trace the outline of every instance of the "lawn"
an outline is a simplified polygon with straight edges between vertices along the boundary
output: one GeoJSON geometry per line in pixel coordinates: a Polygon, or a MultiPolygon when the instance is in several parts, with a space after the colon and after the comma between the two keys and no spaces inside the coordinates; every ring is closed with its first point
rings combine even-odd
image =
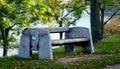
{"type": "Polygon", "coordinates": [[[95,44],[94,43],[95,51],[94,55],[106,55],[106,54],[110,56],[101,57],[103,58],[94,59],[90,59],[78,60],[67,63],[63,63],[57,60],[60,58],[65,57],[67,57],[68,58],[72,56],[72,57],[75,56],[80,55],[81,58],[83,54],[84,55],[88,55],[89,54],[84,54],[81,52],[81,48],[80,47],[76,47],[76,51],[75,52],[65,53],[64,54],[63,47],[61,47],[54,49],[53,50],[54,59],[52,60],[38,60],[38,55],[37,53],[33,54],[32,58],[28,59],[24,59],[20,58],[16,55],[15,56],[7,57],[0,58],[0,69],[99,69],[105,67],[107,67],[111,65],[118,64],[120,63],[120,36],[116,36],[112,37],[107,37],[105,38],[101,41],[95,44]]]}

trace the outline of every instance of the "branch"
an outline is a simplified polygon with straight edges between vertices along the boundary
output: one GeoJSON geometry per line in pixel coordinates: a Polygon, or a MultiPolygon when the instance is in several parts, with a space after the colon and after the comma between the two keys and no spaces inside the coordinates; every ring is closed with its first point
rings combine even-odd
{"type": "Polygon", "coordinates": [[[71,23],[72,24],[76,22],[78,20],[79,20],[81,16],[80,16],[68,24],[69,27],[71,23]]]}
{"type": "Polygon", "coordinates": [[[112,15],[108,20],[104,22],[104,25],[108,23],[107,22],[113,18],[120,9],[119,7],[112,15]]]}
{"type": "Polygon", "coordinates": [[[68,16],[69,14],[75,10],[76,10],[75,7],[78,3],[79,5],[79,2],[75,3],[74,3],[73,7],[71,7],[71,10],[62,18],[60,19],[63,20],[63,18],[68,16]]]}
{"type": "Polygon", "coordinates": [[[62,9],[61,16],[60,16],[62,20],[63,12],[64,14],[64,9],[62,9]]]}
{"type": "Polygon", "coordinates": [[[63,15],[63,19],[61,15],[60,23],[62,23],[62,22],[65,16],[66,18],[70,13],[74,11],[74,9],[70,10],[64,17],[63,15]]]}
{"type": "Polygon", "coordinates": [[[14,24],[12,26],[8,27],[8,30],[12,29],[15,25],[19,24],[21,23],[15,23],[12,21],[14,24]]]}
{"type": "Polygon", "coordinates": [[[13,28],[16,24],[14,24],[8,28],[9,30],[13,28]]]}
{"type": "Polygon", "coordinates": [[[59,17],[56,13],[55,17],[55,21],[56,20],[58,24],[59,22],[59,18],[58,20],[59,17]]]}
{"type": "Polygon", "coordinates": [[[85,10],[87,14],[88,13],[90,16],[90,12],[87,11],[87,10],[85,10]]]}
{"type": "MultiPolygon", "coordinates": [[[[70,13],[74,11],[74,9],[73,9],[67,13],[63,18],[68,16],[70,13]]],[[[61,20],[62,20],[62,19],[61,18],[61,20]]]]}
{"type": "Polygon", "coordinates": [[[80,19],[81,15],[79,17],[72,21],[72,23],[75,22],[80,19]]]}

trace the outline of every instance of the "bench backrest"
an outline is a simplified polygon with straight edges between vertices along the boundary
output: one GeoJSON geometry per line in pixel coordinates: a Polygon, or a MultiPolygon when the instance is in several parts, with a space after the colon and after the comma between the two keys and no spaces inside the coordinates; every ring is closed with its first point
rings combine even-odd
{"type": "Polygon", "coordinates": [[[69,28],[67,27],[59,27],[55,28],[43,28],[49,30],[50,33],[58,33],[65,32],[69,31],[69,28]]]}
{"type": "Polygon", "coordinates": [[[68,39],[68,36],[70,38],[74,38],[78,36],[78,38],[89,38],[90,40],[90,32],[88,28],[82,27],[72,27],[71,29],[70,27],[68,33],[67,31],[65,35],[68,39]]]}

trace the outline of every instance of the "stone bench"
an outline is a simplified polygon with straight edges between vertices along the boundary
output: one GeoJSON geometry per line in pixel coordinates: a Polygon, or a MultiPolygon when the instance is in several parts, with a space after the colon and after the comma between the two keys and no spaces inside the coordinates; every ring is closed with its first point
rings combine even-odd
{"type": "Polygon", "coordinates": [[[28,28],[23,30],[22,33],[20,40],[20,45],[19,49],[18,56],[24,58],[30,58],[31,54],[32,56],[32,51],[39,51],[39,59],[53,59],[52,50],[52,46],[65,45],[64,47],[64,51],[67,52],[72,51],[74,50],[74,46],[79,45],[82,47],[82,52],[85,53],[92,53],[94,52],[92,40],[90,32],[88,28],[80,27],[64,28],[60,27],[62,28],[28,28]],[[59,33],[61,32],[65,32],[65,39],[61,39],[51,40],[50,33],[59,33]]]}

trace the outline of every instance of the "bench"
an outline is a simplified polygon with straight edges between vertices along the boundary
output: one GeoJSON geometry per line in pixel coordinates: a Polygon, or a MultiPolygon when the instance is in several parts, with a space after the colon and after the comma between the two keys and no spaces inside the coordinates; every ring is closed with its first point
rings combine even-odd
{"type": "Polygon", "coordinates": [[[72,51],[74,50],[74,46],[79,45],[82,47],[82,52],[85,53],[93,53],[94,51],[93,47],[92,40],[90,32],[88,28],[81,27],[77,27],[67,28],[60,27],[58,28],[28,28],[23,30],[22,33],[20,40],[20,48],[19,46],[18,56],[24,58],[30,58],[31,54],[32,56],[32,51],[39,51],[39,59],[53,59],[52,48],[52,46],[65,45],[64,47],[64,51],[67,52],[72,51]],[[63,33],[64,31],[65,35],[65,39],[61,39],[51,40],[50,33],[61,33],[61,32],[63,33]]]}

